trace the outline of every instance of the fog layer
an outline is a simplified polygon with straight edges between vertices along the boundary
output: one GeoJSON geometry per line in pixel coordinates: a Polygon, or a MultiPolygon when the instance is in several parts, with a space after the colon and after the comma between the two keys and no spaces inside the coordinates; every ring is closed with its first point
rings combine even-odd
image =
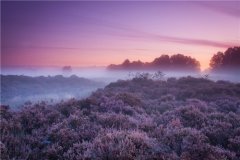
{"type": "Polygon", "coordinates": [[[236,74],[229,74],[229,72],[216,73],[204,72],[193,72],[167,71],[145,70],[110,70],[103,67],[81,68],[73,68],[68,71],[66,71],[59,67],[55,67],[41,68],[37,67],[15,68],[3,68],[1,78],[1,104],[5,105],[9,105],[16,108],[24,104],[25,102],[30,101],[35,103],[43,100],[52,103],[58,102],[62,100],[67,100],[73,98],[84,98],[90,95],[91,93],[99,88],[101,88],[110,83],[122,79],[122,80],[131,79],[143,73],[153,74],[157,72],[160,73],[161,80],[165,80],[170,77],[178,78],[188,76],[199,78],[204,78],[216,81],[219,80],[224,80],[234,82],[240,82],[240,77],[236,74]]]}

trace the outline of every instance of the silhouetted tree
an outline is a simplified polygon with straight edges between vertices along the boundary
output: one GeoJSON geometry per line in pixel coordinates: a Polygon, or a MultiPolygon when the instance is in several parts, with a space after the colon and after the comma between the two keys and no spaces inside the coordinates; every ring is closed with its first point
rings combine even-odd
{"type": "Polygon", "coordinates": [[[130,62],[127,58],[122,64],[122,66],[129,66],[130,64],[130,62]]]}
{"type": "Polygon", "coordinates": [[[131,67],[134,68],[143,67],[144,63],[139,60],[138,61],[134,61],[131,63],[131,67]]]}
{"type": "Polygon", "coordinates": [[[168,55],[162,55],[159,57],[154,59],[152,62],[148,63],[144,63],[138,60],[139,61],[135,61],[131,62],[127,59],[122,64],[118,65],[116,65],[112,64],[107,67],[110,69],[155,69],[174,70],[184,70],[199,71],[200,69],[200,63],[195,59],[189,56],[185,56],[181,54],[178,54],[170,56],[168,55]]]}
{"type": "Polygon", "coordinates": [[[161,55],[159,58],[155,58],[153,62],[151,63],[155,66],[159,65],[162,66],[169,66],[171,62],[170,59],[171,58],[167,55],[161,55]]]}
{"type": "Polygon", "coordinates": [[[189,56],[185,56],[181,54],[179,54],[171,56],[170,60],[173,68],[180,68],[178,67],[185,69],[196,70],[200,70],[200,64],[196,59],[192,58],[189,56]]]}
{"type": "Polygon", "coordinates": [[[222,63],[223,59],[222,61],[224,55],[223,54],[222,52],[219,52],[213,56],[210,61],[210,67],[216,69],[221,67],[222,63]]]}
{"type": "Polygon", "coordinates": [[[224,52],[225,53],[219,52],[212,57],[210,61],[210,66],[213,71],[219,71],[232,70],[236,70],[240,68],[240,47],[235,47],[231,48],[229,48],[224,52]]]}

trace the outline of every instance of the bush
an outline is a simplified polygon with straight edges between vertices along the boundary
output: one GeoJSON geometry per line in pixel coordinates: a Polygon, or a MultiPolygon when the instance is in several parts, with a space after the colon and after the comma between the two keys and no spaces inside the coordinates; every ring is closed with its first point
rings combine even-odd
{"type": "Polygon", "coordinates": [[[27,103],[24,108],[17,111],[13,111],[7,106],[0,106],[1,123],[0,128],[1,134],[0,145],[1,159],[57,159],[61,160],[66,159],[72,160],[81,159],[144,159],[177,160],[181,159],[186,160],[195,159],[226,160],[224,159],[235,160],[240,156],[240,114],[239,110],[240,94],[240,84],[214,82],[203,78],[198,79],[196,78],[186,77],[179,79],[169,79],[166,81],[147,79],[120,81],[111,84],[104,89],[98,90],[86,99],[79,100],[73,99],[53,105],[50,105],[44,102],[36,104],[27,103]]]}

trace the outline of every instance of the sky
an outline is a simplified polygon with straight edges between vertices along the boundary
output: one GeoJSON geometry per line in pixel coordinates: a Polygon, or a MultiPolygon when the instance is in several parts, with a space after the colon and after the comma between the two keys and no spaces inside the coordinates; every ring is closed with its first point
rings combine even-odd
{"type": "Polygon", "coordinates": [[[125,59],[134,60],[140,60],[144,62],[149,62],[163,54],[173,55],[178,53],[193,57],[200,61],[201,69],[206,69],[212,56],[219,51],[224,52],[228,47],[239,46],[240,42],[240,1],[223,2],[193,1],[178,2],[178,1],[131,2],[127,1],[117,2],[103,1],[73,1],[69,2],[65,1],[14,1],[1,1],[1,66],[63,66],[67,65],[76,66],[106,66],[110,64],[117,64],[122,63],[125,59]]]}

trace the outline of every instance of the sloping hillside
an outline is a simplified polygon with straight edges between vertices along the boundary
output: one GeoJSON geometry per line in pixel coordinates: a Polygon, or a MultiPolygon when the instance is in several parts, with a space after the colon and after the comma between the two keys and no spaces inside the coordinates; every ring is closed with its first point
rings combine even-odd
{"type": "Polygon", "coordinates": [[[99,89],[86,99],[82,100],[77,100],[73,99],[67,102],[63,102],[56,105],[50,105],[43,103],[27,106],[20,111],[16,112],[9,110],[7,106],[1,106],[1,155],[3,159],[67,159],[71,160],[82,159],[142,159],[177,160],[181,159],[186,160],[193,159],[200,160],[204,159],[213,160],[227,160],[225,159],[237,160],[240,156],[240,84],[234,84],[229,82],[221,81],[214,82],[206,79],[200,79],[188,77],[177,79],[171,78],[166,81],[138,78],[109,84],[105,89],[99,89]]]}

